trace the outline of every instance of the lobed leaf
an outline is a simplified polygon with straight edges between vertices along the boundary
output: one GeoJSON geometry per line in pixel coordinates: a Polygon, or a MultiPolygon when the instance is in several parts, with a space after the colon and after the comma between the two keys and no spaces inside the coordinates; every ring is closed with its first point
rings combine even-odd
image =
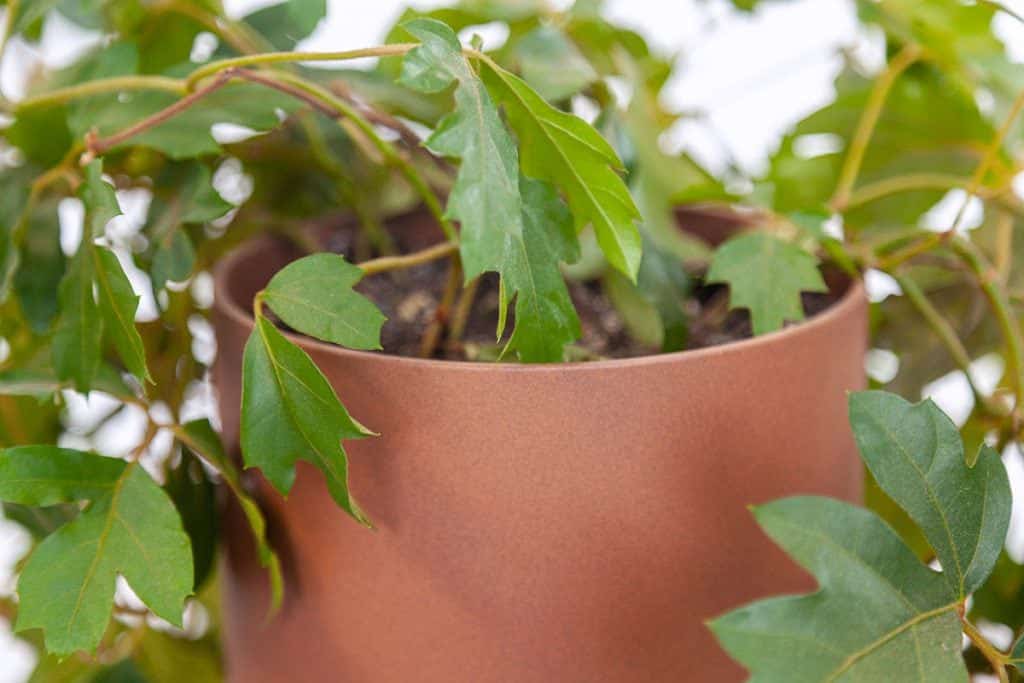
{"type": "Polygon", "coordinates": [[[786,321],[797,321],[805,319],[800,293],[804,291],[819,292],[827,291],[827,287],[817,268],[815,258],[800,248],[764,232],[753,232],[732,238],[716,250],[706,277],[707,282],[728,283],[730,290],[730,307],[749,309],[754,334],[758,335],[780,329],[786,321]]]}
{"type": "Polygon", "coordinates": [[[376,305],[352,288],[363,278],[363,271],[339,255],[323,253],[308,256],[293,262],[278,272],[270,281],[263,293],[263,299],[285,323],[296,330],[319,339],[354,349],[380,349],[380,330],[386,319],[376,305]]]}
{"type": "Polygon", "coordinates": [[[289,341],[265,318],[258,315],[254,329],[245,347],[243,359],[241,442],[246,467],[259,467],[270,482],[283,494],[287,494],[294,481],[296,460],[309,461],[323,472],[329,490],[336,503],[363,525],[370,526],[369,521],[349,492],[347,457],[340,440],[363,438],[374,434],[352,418],[338,399],[327,380],[306,353],[289,341]]]}
{"type": "Polygon", "coordinates": [[[755,509],[756,520],[778,545],[819,580],[820,590],[814,594],[766,599],[717,618],[709,625],[725,649],[750,670],[756,683],[818,683],[826,681],[890,681],[929,683],[967,683],[968,675],[960,654],[961,629],[957,613],[961,598],[940,575],[924,566],[896,534],[872,512],[826,498],[800,497],[777,501],[755,509]]]}
{"type": "Polygon", "coordinates": [[[110,619],[117,575],[123,576],[142,601],[157,615],[181,627],[184,602],[193,588],[193,563],[190,543],[173,502],[138,465],[83,452],[49,446],[27,446],[0,451],[0,500],[26,505],[45,505],[90,501],[79,515],[42,541],[30,555],[18,580],[19,607],[16,630],[42,628],[48,652],[60,655],[96,648],[110,619]]]}
{"type": "Polygon", "coordinates": [[[879,485],[921,528],[941,563],[944,576],[956,594],[965,597],[978,588],[990,574],[1003,545],[1009,521],[1011,495],[1007,476],[998,453],[985,445],[973,467],[967,467],[958,428],[930,399],[914,405],[895,395],[883,392],[863,392],[851,395],[849,403],[850,419],[861,455],[879,485]]]}

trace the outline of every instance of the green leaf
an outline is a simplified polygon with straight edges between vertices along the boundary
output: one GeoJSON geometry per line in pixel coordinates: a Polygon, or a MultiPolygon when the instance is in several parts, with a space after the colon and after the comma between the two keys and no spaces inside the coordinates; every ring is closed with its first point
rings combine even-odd
{"type": "Polygon", "coordinates": [[[282,603],[284,586],[280,561],[277,554],[270,545],[267,535],[266,520],[259,506],[243,486],[240,473],[234,463],[224,450],[221,440],[207,419],[190,421],[184,425],[184,433],[178,435],[188,448],[201,457],[212,467],[217,470],[236,498],[249,524],[254,540],[261,565],[268,571],[271,591],[271,611],[276,611],[282,603]]]}
{"type": "Polygon", "coordinates": [[[220,521],[215,486],[206,475],[197,457],[188,450],[183,448],[180,463],[168,472],[164,489],[172,500],[179,514],[184,529],[190,540],[193,558],[193,570],[194,590],[199,590],[210,575],[213,569],[220,532],[220,521]]]}
{"type": "Polygon", "coordinates": [[[103,236],[106,225],[114,218],[122,214],[114,187],[103,179],[103,159],[95,159],[86,168],[85,180],[79,191],[79,196],[85,206],[86,218],[82,240],[83,245],[91,244],[93,239],[103,236]]]}
{"type": "Polygon", "coordinates": [[[80,392],[87,392],[90,388],[100,363],[103,322],[93,292],[94,271],[95,265],[88,240],[83,235],[83,241],[59,287],[58,298],[60,313],[51,345],[53,367],[59,380],[71,380],[75,389],[80,392]]]}
{"type": "Polygon", "coordinates": [[[349,492],[347,457],[340,443],[341,439],[360,439],[374,434],[350,416],[323,375],[306,353],[289,341],[265,318],[258,315],[254,329],[245,347],[243,359],[241,442],[246,467],[259,467],[270,482],[283,494],[287,494],[294,481],[296,460],[309,461],[323,472],[330,492],[337,504],[363,525],[371,524],[349,492]]]}
{"type": "Polygon", "coordinates": [[[282,51],[292,50],[298,42],[310,35],[327,12],[326,0],[287,0],[289,1],[262,8],[244,17],[244,22],[251,26],[277,50],[282,51]]]}
{"type": "Polygon", "coordinates": [[[543,97],[550,101],[560,101],[576,94],[599,78],[593,67],[560,29],[553,26],[543,25],[526,34],[515,46],[515,54],[518,60],[523,79],[543,97]]]}
{"type": "Polygon", "coordinates": [[[622,178],[616,172],[621,163],[614,150],[591,126],[577,116],[555,109],[519,78],[490,61],[485,61],[482,75],[490,93],[504,108],[509,121],[519,138],[522,172],[530,177],[551,182],[565,194],[578,230],[591,223],[608,261],[634,281],[641,259],[641,241],[635,221],[639,218],[639,213],[622,178]]]}
{"type": "Polygon", "coordinates": [[[661,346],[663,352],[670,352],[682,350],[688,337],[689,324],[683,306],[690,291],[690,282],[679,260],[656,246],[652,240],[645,240],[643,253],[636,285],[639,292],[656,310],[663,330],[661,346]]]}
{"type": "Polygon", "coordinates": [[[183,165],[173,165],[160,176],[157,182],[158,186],[176,189],[167,201],[155,197],[151,206],[146,233],[154,244],[150,273],[155,290],[163,289],[168,281],[179,282],[186,280],[191,276],[195,263],[195,250],[191,238],[182,230],[183,224],[204,223],[221,218],[233,208],[213,187],[211,170],[205,165],[200,163],[190,163],[183,165]]]}
{"type": "Polygon", "coordinates": [[[263,292],[263,299],[284,322],[295,330],[319,339],[354,349],[380,349],[380,330],[386,318],[373,303],[352,288],[364,277],[361,269],[349,263],[340,255],[320,253],[294,261],[276,274],[263,292]]]}
{"type": "Polygon", "coordinates": [[[80,515],[45,539],[31,554],[18,580],[19,608],[16,630],[43,628],[47,650],[59,656],[96,648],[110,620],[116,576],[123,575],[139,598],[156,614],[180,627],[184,601],[192,591],[193,564],[189,540],[171,500],[137,464],[52,446],[26,446],[0,451],[0,500],[34,507],[89,500],[80,515]]]}
{"type": "Polygon", "coordinates": [[[522,209],[519,188],[519,169],[516,148],[485,88],[464,57],[456,34],[441,22],[430,19],[417,19],[405,25],[406,30],[422,41],[421,45],[409,52],[403,63],[401,83],[422,92],[437,92],[457,81],[454,112],[443,119],[425,144],[437,154],[462,159],[458,174],[448,200],[447,213],[461,223],[460,251],[467,281],[486,271],[505,272],[522,244],[522,209]]]}
{"type": "Polygon", "coordinates": [[[183,282],[191,276],[195,263],[195,250],[189,237],[182,230],[173,230],[166,242],[159,242],[154,253],[150,273],[154,287],[157,291],[164,288],[167,282],[183,282]]]}
{"type": "Polygon", "coordinates": [[[484,86],[463,55],[456,34],[439,21],[418,18],[404,27],[423,43],[409,53],[403,65],[402,83],[426,92],[440,90],[457,81],[454,113],[444,118],[426,144],[434,152],[463,160],[448,202],[448,212],[461,223],[460,251],[467,280],[487,271],[497,271],[501,277],[498,338],[501,334],[509,300],[516,299],[516,327],[508,345],[526,362],[562,361],[564,346],[580,336],[579,322],[558,267],[559,260],[576,261],[579,250],[569,215],[551,187],[538,181],[519,179],[517,150],[484,86]]]}
{"type": "Polygon", "coordinates": [[[326,0],[288,0],[287,5],[288,14],[295,26],[305,35],[309,35],[326,15],[327,9],[326,0]]]}
{"type": "Polygon", "coordinates": [[[145,348],[135,324],[135,315],[140,297],[136,295],[115,254],[106,248],[92,245],[92,251],[96,260],[95,279],[100,312],[103,318],[105,329],[112,339],[115,347],[126,368],[141,381],[151,380],[146,364],[145,348]]]}
{"type": "Polygon", "coordinates": [[[573,262],[579,259],[579,246],[574,230],[571,215],[552,187],[546,183],[522,177],[520,184],[523,206],[523,234],[517,259],[507,273],[506,293],[515,294],[515,328],[506,348],[515,350],[523,362],[560,362],[564,360],[564,348],[581,336],[580,322],[559,267],[559,261],[573,262]]]}
{"type": "Polygon", "coordinates": [[[817,497],[801,497],[772,502],[753,511],[762,528],[784,550],[817,578],[821,589],[815,594],[766,599],[713,620],[709,625],[726,650],[753,673],[751,680],[761,683],[820,683],[826,681],[891,681],[929,683],[968,683],[968,675],[961,657],[961,628],[957,612],[963,600],[939,574],[924,566],[890,528],[874,514],[842,502],[817,497]]]}
{"type": "MultiPolygon", "coordinates": [[[[145,352],[141,338],[135,326],[135,316],[139,300],[122,268],[116,255],[110,250],[95,244],[93,238],[101,235],[111,219],[122,213],[113,187],[102,179],[102,160],[93,160],[86,169],[86,178],[79,191],[79,195],[85,207],[86,223],[79,252],[85,251],[93,261],[92,274],[98,300],[98,307],[105,328],[111,337],[117,351],[128,370],[142,381],[150,378],[146,365],[145,352]]],[[[87,285],[88,297],[92,297],[92,281],[87,285]]]]}
{"type": "Polygon", "coordinates": [[[48,331],[58,311],[57,301],[54,295],[65,273],[66,261],[59,242],[60,228],[55,205],[33,214],[24,235],[19,261],[30,265],[15,271],[13,285],[20,306],[33,332],[42,335],[48,331]]]}
{"type": "Polygon", "coordinates": [[[1009,664],[1012,664],[1019,672],[1024,673],[1024,636],[1021,636],[1013,645],[1009,654],[1009,664]]]}
{"type": "Polygon", "coordinates": [[[966,467],[963,447],[957,427],[930,400],[914,405],[895,395],[882,392],[862,392],[850,396],[850,419],[862,457],[880,486],[920,526],[942,565],[943,573],[953,592],[963,597],[977,589],[989,575],[1003,545],[1009,521],[1011,496],[1007,476],[998,453],[985,446],[973,468],[966,467]]]}
{"type": "MultiPolygon", "coordinates": [[[[73,388],[73,384],[59,379],[53,368],[30,367],[0,372],[0,395],[13,395],[28,396],[44,399],[48,398],[58,391],[73,388]]],[[[132,393],[116,370],[108,365],[100,363],[91,384],[91,389],[102,391],[116,397],[131,397],[132,393]]]]}
{"type": "Polygon", "coordinates": [[[799,321],[805,319],[800,295],[802,291],[823,292],[828,289],[817,268],[815,258],[798,247],[764,232],[752,232],[732,238],[715,251],[706,279],[710,283],[726,283],[730,287],[730,308],[747,308],[750,313],[754,334],[758,335],[780,329],[786,321],[799,321]]]}

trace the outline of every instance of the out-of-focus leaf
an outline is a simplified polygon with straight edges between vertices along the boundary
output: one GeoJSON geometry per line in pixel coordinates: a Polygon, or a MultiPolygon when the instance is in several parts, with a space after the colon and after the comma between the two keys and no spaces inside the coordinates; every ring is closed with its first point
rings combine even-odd
{"type": "Polygon", "coordinates": [[[164,488],[178,510],[185,531],[189,537],[192,550],[194,570],[194,591],[198,590],[204,583],[213,569],[219,535],[219,519],[215,487],[206,475],[196,457],[183,449],[181,463],[169,471],[164,488]]]}
{"type": "Polygon", "coordinates": [[[326,0],[288,0],[284,2],[265,7],[245,16],[244,21],[257,31],[259,35],[268,40],[276,50],[285,51],[292,50],[298,42],[310,35],[326,14],[327,8],[326,0]]]}
{"type": "Polygon", "coordinates": [[[53,294],[57,289],[65,271],[66,261],[60,247],[60,227],[55,206],[51,205],[35,213],[30,220],[21,248],[20,261],[31,265],[15,272],[13,286],[22,310],[34,333],[42,335],[47,332],[57,313],[57,302],[53,294]]]}
{"type": "Polygon", "coordinates": [[[732,238],[715,251],[706,280],[730,285],[730,308],[747,308],[750,312],[754,334],[758,335],[780,329],[786,321],[799,321],[805,318],[800,294],[805,291],[816,292],[827,292],[827,287],[817,267],[815,258],[800,248],[765,232],[753,232],[732,238]]]}
{"type": "Polygon", "coordinates": [[[270,545],[267,536],[266,521],[257,503],[243,487],[240,475],[234,463],[225,452],[220,438],[207,420],[195,420],[184,425],[184,435],[179,435],[185,442],[186,446],[201,457],[211,466],[218,471],[236,498],[248,522],[253,535],[261,565],[268,570],[271,592],[271,609],[275,610],[280,606],[283,596],[283,580],[279,558],[270,545]]]}
{"type": "Polygon", "coordinates": [[[599,78],[596,71],[563,32],[554,26],[544,25],[528,33],[516,44],[514,51],[524,80],[548,101],[560,101],[579,92],[599,78]]]}
{"type": "Polygon", "coordinates": [[[296,330],[322,340],[355,349],[380,349],[380,330],[386,319],[375,304],[352,288],[363,278],[363,271],[339,255],[322,253],[311,255],[291,263],[276,274],[269,283],[263,293],[264,300],[285,323],[296,330]]]}

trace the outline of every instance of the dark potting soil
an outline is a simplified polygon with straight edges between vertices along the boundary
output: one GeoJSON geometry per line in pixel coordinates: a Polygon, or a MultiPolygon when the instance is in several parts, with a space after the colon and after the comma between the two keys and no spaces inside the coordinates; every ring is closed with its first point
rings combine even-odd
{"type": "MultiPolygon", "coordinates": [[[[360,282],[356,289],[376,303],[388,319],[382,330],[382,344],[385,354],[420,357],[423,335],[436,320],[447,323],[451,320],[452,310],[438,310],[448,276],[448,262],[440,260],[399,271],[377,274],[360,282]]],[[[597,281],[585,282],[568,281],[569,290],[581,322],[582,337],[568,353],[571,360],[591,360],[603,358],[625,358],[656,354],[661,350],[634,339],[597,281]]],[[[495,340],[498,305],[498,277],[487,273],[481,279],[461,340],[454,344],[445,341],[438,345],[434,357],[451,360],[496,360],[514,325],[514,305],[510,311],[504,339],[495,340]]],[[[703,348],[749,338],[752,332],[749,316],[745,310],[728,310],[728,289],[720,285],[697,286],[683,305],[691,321],[687,349],[703,348]]],[[[327,249],[355,261],[355,238],[351,230],[330,231],[324,243],[327,249]]],[[[834,304],[838,297],[833,294],[804,293],[802,297],[806,316],[810,318],[834,304]]],[[[400,230],[394,236],[400,251],[413,251],[428,246],[418,237],[408,241],[400,230]]]]}

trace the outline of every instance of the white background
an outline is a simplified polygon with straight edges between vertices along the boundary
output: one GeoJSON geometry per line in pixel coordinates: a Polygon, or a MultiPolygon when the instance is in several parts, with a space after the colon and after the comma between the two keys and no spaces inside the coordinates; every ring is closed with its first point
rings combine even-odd
{"type": "MultiPolygon", "coordinates": [[[[679,55],[679,73],[668,86],[668,102],[678,111],[702,112],[703,116],[679,125],[668,137],[665,144],[674,150],[684,149],[715,170],[732,159],[753,174],[759,171],[785,129],[833,96],[831,82],[840,67],[839,48],[855,49],[863,63],[878,66],[883,58],[879,37],[860,34],[851,0],[796,0],[779,4],[771,3],[752,15],[736,12],[723,0],[607,0],[609,16],[643,33],[659,51],[679,55]]],[[[302,47],[306,49],[337,50],[377,44],[404,4],[398,0],[330,0],[330,14],[302,47]]],[[[50,66],[59,66],[93,40],[58,18],[49,19],[45,28],[40,52],[16,41],[9,46],[0,69],[0,86],[9,97],[17,98],[32,60],[41,59],[50,66]]],[[[0,619],[0,683],[19,683],[27,678],[35,659],[30,649],[11,636],[0,619]]],[[[8,568],[26,550],[26,540],[19,528],[0,520],[0,592],[14,589],[8,568]]],[[[961,415],[971,406],[963,378],[952,375],[930,389],[948,411],[961,415]]],[[[224,0],[228,10],[237,17],[255,7],[274,3],[258,0],[224,0]]],[[[1000,19],[996,29],[1008,37],[1013,32],[1023,46],[1022,33],[1011,21],[1000,19]]],[[[988,359],[978,367],[983,376],[998,372],[999,364],[988,359]]],[[[500,34],[486,28],[478,30],[487,40],[501,39],[500,34]]],[[[874,357],[879,372],[885,371],[885,355],[874,357]]],[[[1020,530],[1021,511],[1015,505],[1014,528],[1020,530]]],[[[412,2],[418,8],[438,6],[443,2],[412,2]]],[[[1022,11],[1024,0],[1006,3],[1022,11]]],[[[1011,537],[1021,537],[1020,531],[1012,531],[1011,537]]]]}

